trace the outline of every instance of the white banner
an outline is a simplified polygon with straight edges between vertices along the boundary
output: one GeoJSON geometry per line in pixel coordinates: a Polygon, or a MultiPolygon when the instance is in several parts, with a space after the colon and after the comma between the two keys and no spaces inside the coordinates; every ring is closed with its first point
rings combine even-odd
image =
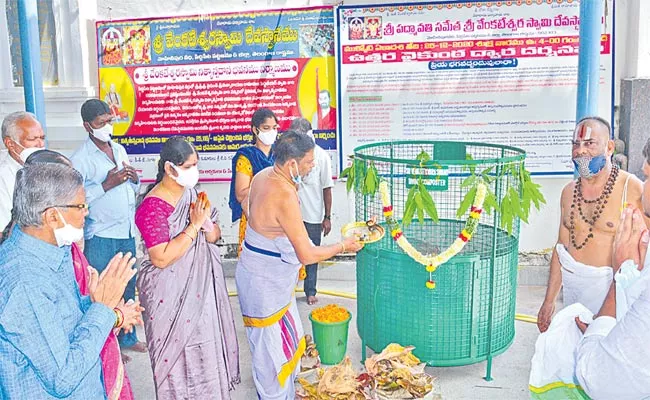
{"type": "MultiPolygon", "coordinates": [[[[528,0],[524,1],[493,1],[404,4],[400,6],[340,6],[337,12],[339,31],[337,51],[340,102],[340,132],[342,156],[352,154],[355,147],[371,142],[412,139],[477,141],[516,146],[528,151],[527,166],[533,173],[552,174],[572,173],[571,142],[575,121],[579,35],[579,0],[528,0]]],[[[613,33],[612,11],[603,20],[601,43],[601,71],[598,115],[611,122],[613,99],[613,33]]],[[[612,0],[607,0],[608,9],[613,10],[612,0]]]]}

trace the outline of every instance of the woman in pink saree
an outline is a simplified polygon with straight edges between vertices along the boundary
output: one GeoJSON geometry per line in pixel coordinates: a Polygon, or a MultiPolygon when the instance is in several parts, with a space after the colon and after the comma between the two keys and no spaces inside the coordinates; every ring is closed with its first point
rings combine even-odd
{"type": "MultiPolygon", "coordinates": [[[[125,370],[116,333],[119,330],[113,330],[109,335],[100,354],[102,365],[103,378],[108,400],[132,400],[134,399],[130,383],[125,370]]],[[[75,276],[81,295],[85,296],[89,295],[88,284],[90,278],[89,265],[80,248],[76,244],[72,244],[71,251],[75,276]]]]}
{"type": "Polygon", "coordinates": [[[218,248],[215,243],[221,235],[217,220],[217,211],[212,209],[205,193],[198,194],[194,187],[198,181],[197,154],[193,147],[181,137],[172,137],[162,146],[156,183],[150,187],[136,212],[135,220],[147,250],[139,272],[137,284],[140,300],[146,309],[143,313],[147,341],[158,399],[230,399],[230,392],[240,380],[238,347],[235,327],[218,248]]]}

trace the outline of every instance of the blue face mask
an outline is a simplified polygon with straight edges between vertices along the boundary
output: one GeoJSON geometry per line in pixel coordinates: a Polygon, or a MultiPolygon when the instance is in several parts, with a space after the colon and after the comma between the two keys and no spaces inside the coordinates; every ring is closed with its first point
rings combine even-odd
{"type": "Polygon", "coordinates": [[[297,171],[295,176],[294,174],[291,167],[289,168],[289,172],[294,183],[298,185],[304,184],[303,183],[303,177],[299,174],[299,170],[296,164],[296,169],[297,171]]]}
{"type": "Polygon", "coordinates": [[[604,154],[593,157],[585,156],[580,156],[573,159],[574,166],[575,170],[581,178],[589,179],[598,174],[606,166],[607,162],[607,158],[605,154],[604,154]]]}

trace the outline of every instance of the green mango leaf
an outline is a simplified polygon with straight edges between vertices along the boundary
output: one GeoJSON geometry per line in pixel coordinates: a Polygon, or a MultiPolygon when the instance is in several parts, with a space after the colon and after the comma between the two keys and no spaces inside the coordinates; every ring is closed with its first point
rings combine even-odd
{"type": "Polygon", "coordinates": [[[495,194],[491,192],[488,192],[484,201],[483,207],[484,211],[488,214],[491,214],[493,210],[499,210],[499,205],[496,198],[495,194]]]}
{"type": "Polygon", "coordinates": [[[365,195],[365,183],[366,171],[364,163],[361,161],[355,160],[356,165],[355,178],[355,192],[360,192],[365,195]]]}
{"type": "Polygon", "coordinates": [[[354,160],[349,168],[345,168],[347,169],[343,172],[347,171],[347,178],[346,187],[348,194],[353,187],[354,187],[355,179],[355,169],[356,164],[354,160]]]}
{"type": "Polygon", "coordinates": [[[436,206],[434,201],[424,184],[421,181],[419,184],[419,192],[421,196],[423,204],[424,209],[434,222],[437,223],[439,222],[439,219],[436,206]]]}
{"type": "Polygon", "coordinates": [[[374,195],[377,189],[376,185],[377,179],[376,174],[376,170],[373,164],[371,164],[368,169],[365,177],[364,184],[364,189],[363,194],[370,195],[374,195]]]}
{"type": "MultiPolygon", "coordinates": [[[[467,165],[463,167],[463,170],[468,169],[471,174],[475,174],[476,166],[474,165],[467,165]]],[[[466,154],[466,160],[474,160],[471,154],[467,153],[466,154]]]]}
{"type": "Polygon", "coordinates": [[[458,209],[456,214],[458,218],[461,218],[466,213],[473,201],[476,195],[477,189],[478,188],[474,187],[468,191],[462,201],[458,209]]]}
{"type": "Polygon", "coordinates": [[[486,169],[481,172],[481,175],[489,175],[494,170],[495,166],[494,165],[486,169]]]}
{"type": "Polygon", "coordinates": [[[416,186],[414,186],[410,189],[405,206],[405,209],[403,217],[402,223],[405,229],[411,223],[413,216],[416,210],[415,196],[416,190],[416,186]]]}
{"type": "Polygon", "coordinates": [[[416,206],[418,217],[420,224],[424,224],[424,206],[422,198],[420,193],[419,191],[415,194],[414,198],[416,206]]]}
{"type": "Polygon", "coordinates": [[[527,223],[528,218],[527,213],[523,210],[519,193],[515,189],[511,187],[508,192],[508,196],[510,197],[511,214],[514,216],[517,216],[525,222],[527,223]]]}
{"type": "Polygon", "coordinates": [[[501,218],[500,222],[501,228],[506,230],[510,236],[512,234],[513,220],[514,217],[512,213],[512,206],[510,203],[510,199],[508,195],[507,195],[502,199],[500,207],[501,213],[501,218]]]}
{"type": "Polygon", "coordinates": [[[470,176],[464,179],[460,186],[462,188],[470,187],[475,185],[478,179],[476,175],[470,175],[470,176]]]}
{"type": "Polygon", "coordinates": [[[340,175],[341,178],[345,178],[349,176],[351,169],[352,171],[352,166],[349,166],[342,171],[340,175]]]}
{"type": "Polygon", "coordinates": [[[346,187],[348,194],[352,188],[354,184],[354,179],[350,177],[349,177],[346,183],[346,187]]]}
{"type": "Polygon", "coordinates": [[[425,163],[431,160],[431,158],[429,154],[426,151],[422,150],[418,155],[416,158],[417,161],[420,161],[420,164],[421,166],[425,163]]]}

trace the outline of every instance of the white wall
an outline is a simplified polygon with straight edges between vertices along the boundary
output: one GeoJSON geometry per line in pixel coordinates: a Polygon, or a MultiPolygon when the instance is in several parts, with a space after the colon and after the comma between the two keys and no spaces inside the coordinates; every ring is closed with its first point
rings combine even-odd
{"type": "MultiPolygon", "coordinates": [[[[72,15],[64,22],[75,25],[63,46],[73,45],[78,50],[65,52],[67,58],[63,65],[72,66],[74,72],[60,88],[47,88],[45,92],[49,147],[70,154],[85,137],[78,111],[84,100],[95,95],[97,78],[94,20],[182,15],[217,12],[287,8],[339,3],[331,0],[165,0],[150,1],[104,0],[55,0],[57,4],[64,3],[72,15]]],[[[616,69],[617,95],[616,104],[618,104],[618,83],[621,77],[650,76],[650,35],[646,35],[650,20],[650,0],[617,0],[616,31],[616,69]]],[[[520,251],[540,251],[550,248],[555,242],[559,224],[559,199],[562,188],[570,178],[537,178],[548,203],[539,213],[532,213],[529,226],[523,225],[520,241],[520,251]]],[[[229,185],[224,183],[203,185],[213,202],[222,210],[221,218],[225,242],[234,243],[237,236],[237,226],[230,223],[230,213],[227,203],[229,185]]],[[[353,207],[347,198],[344,184],[338,182],[334,190],[333,221],[333,233],[325,242],[340,240],[340,227],[351,220],[353,207]]],[[[23,108],[21,88],[0,90],[0,118],[9,112],[23,108]]],[[[0,54],[7,51],[3,44],[6,34],[5,22],[0,16],[0,54]]],[[[0,88],[7,82],[6,62],[0,65],[0,88]]],[[[344,4],[383,3],[394,3],[394,0],[378,1],[346,0],[344,4]]],[[[0,13],[5,3],[0,0],[0,13]]]]}

